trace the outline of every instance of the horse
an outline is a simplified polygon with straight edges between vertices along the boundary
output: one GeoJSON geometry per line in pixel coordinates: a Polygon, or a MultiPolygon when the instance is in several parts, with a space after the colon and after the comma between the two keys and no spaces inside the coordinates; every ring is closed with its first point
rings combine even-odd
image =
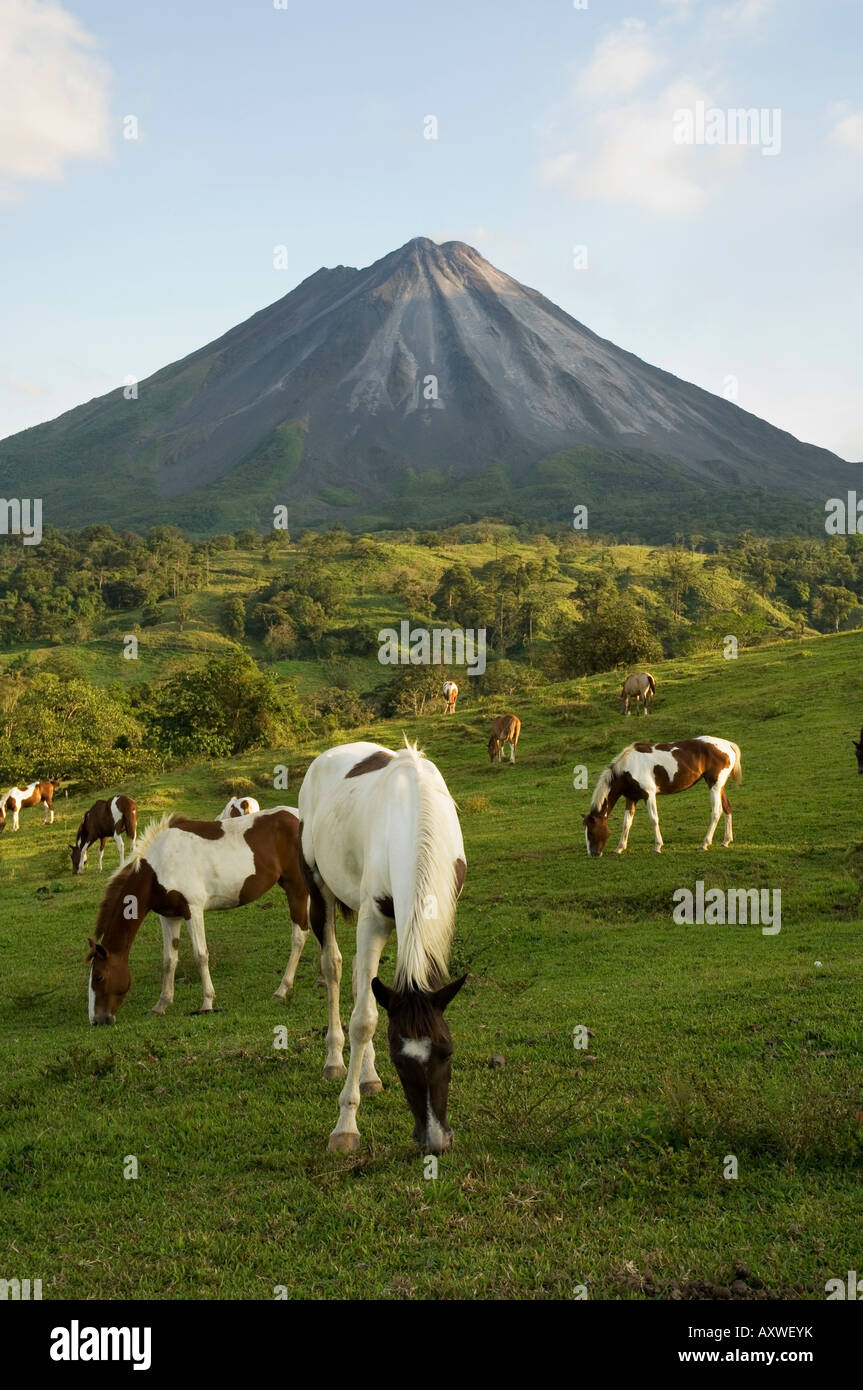
{"type": "Polygon", "coordinates": [[[858,774],[863,774],[863,728],[861,728],[861,733],[859,742],[852,739],[853,746],[855,747],[857,758],[858,770],[858,774]]]}
{"type": "Polygon", "coordinates": [[[141,923],[151,909],[159,915],[163,934],[163,962],[161,994],[151,1013],[162,1016],[173,999],[181,922],[186,921],[203,988],[202,1014],[212,1012],[215,994],[209,972],[204,920],[205,909],[231,909],[257,900],[278,882],[287,896],[292,923],[292,949],[288,967],[274,998],[284,999],[293,987],[294,974],[308,933],[308,896],[298,857],[299,823],[295,807],[274,807],[249,818],[229,818],[224,821],[197,821],[170,814],[148,825],[132,858],[112,876],[99,908],[94,935],[89,942],[89,1017],[92,1025],[112,1024],[130,986],[129,953],[141,923]]]}
{"type": "Polygon", "coordinates": [[[102,872],[105,847],[108,838],[113,836],[119,855],[121,868],[125,861],[123,839],[124,832],[130,841],[130,853],[134,856],[136,845],[138,808],[136,802],[125,795],[119,795],[107,800],[97,800],[85,814],[78,829],[75,843],[70,846],[73,872],[77,875],[82,875],[87,861],[89,847],[99,841],[99,872],[102,872]]]}
{"type": "Polygon", "coordinates": [[[515,750],[520,736],[521,722],[516,716],[510,714],[497,717],[493,722],[491,735],[488,745],[490,761],[502,761],[503,747],[508,743],[510,747],[510,762],[515,763],[515,750]]]}
{"type": "Polygon", "coordinates": [[[731,805],[724,789],[729,776],[738,784],[742,778],[740,747],[732,742],[707,735],[668,743],[637,742],[624,749],[602,772],[595,788],[589,813],[582,817],[588,856],[601,857],[609,836],[608,816],[621,795],[626,798],[626,810],[617,853],[625,852],[637,802],[645,800],[655,836],[654,852],[660,853],[663,845],[656,804],[656,796],[685,790],[703,779],[711,790],[711,822],[700,849],[709,849],[721,812],[725,818],[724,846],[729,847],[733,840],[731,805]]]}
{"type": "Polygon", "coordinates": [[[444,683],[443,689],[443,693],[447,701],[447,713],[451,714],[455,713],[459,689],[457,685],[454,681],[449,680],[444,683]]]}
{"type": "Polygon", "coordinates": [[[16,786],[9,789],[0,799],[0,834],[5,828],[8,810],[11,805],[13,816],[12,825],[13,833],[19,829],[19,813],[21,808],[44,804],[43,825],[52,824],[54,819],[53,797],[60,784],[60,778],[49,780],[34,781],[26,787],[16,786]]]}
{"type": "Polygon", "coordinates": [[[260,805],[254,797],[231,798],[217,818],[219,821],[234,817],[256,814],[260,811],[260,805]]]}
{"type": "Polygon", "coordinates": [[[388,1014],[389,1053],[415,1121],[413,1137],[428,1152],[439,1154],[450,1148],[454,1133],[446,1122],[453,1044],[443,1012],[464,984],[466,976],[445,984],[457,902],[466,872],[465,852],[455,804],[437,767],[408,742],[398,753],[368,741],[348,744],[327,751],[312,762],[300,788],[301,862],[309,892],[311,924],[321,946],[322,969],[327,982],[329,1017],[324,1078],[347,1078],[339,1097],[339,1119],[328,1140],[329,1151],[355,1152],[361,1143],[356,1118],[361,1096],[381,1091],[373,1043],[379,1004],[388,1014]],[[335,904],[345,913],[357,912],[349,1068],[345,1070],[342,1054],[345,1039],[339,1016],[339,991],[342,969],[335,929],[335,904]],[[392,989],[377,977],[380,956],[395,926],[397,953],[392,989]]]}
{"type": "Polygon", "coordinates": [[[630,674],[625,680],[621,690],[621,714],[631,715],[630,704],[631,699],[635,700],[637,708],[640,702],[643,715],[647,713],[656,693],[656,683],[654,677],[649,673],[645,672],[637,674],[630,674]]]}

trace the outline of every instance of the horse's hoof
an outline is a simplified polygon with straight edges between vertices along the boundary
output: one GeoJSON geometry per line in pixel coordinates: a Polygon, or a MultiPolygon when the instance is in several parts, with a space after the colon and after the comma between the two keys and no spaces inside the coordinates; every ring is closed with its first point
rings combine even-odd
{"type": "Polygon", "coordinates": [[[383,1082],[379,1079],[362,1082],[360,1085],[360,1092],[362,1096],[368,1096],[376,1094],[383,1090],[383,1082]]]}
{"type": "Polygon", "coordinates": [[[330,1136],[328,1142],[328,1152],[334,1152],[353,1153],[358,1151],[360,1147],[360,1137],[358,1133],[342,1132],[333,1132],[330,1136]]]}
{"type": "Polygon", "coordinates": [[[163,1017],[166,1011],[164,1007],[162,1008],[156,1006],[147,1012],[149,1016],[163,1017]]]}
{"type": "Polygon", "coordinates": [[[199,1008],[201,1009],[191,1011],[191,1016],[198,1016],[222,1013],[223,1009],[212,1007],[208,1008],[199,1008]]]}
{"type": "Polygon", "coordinates": [[[327,1065],[323,1070],[323,1079],[331,1080],[344,1078],[347,1074],[347,1068],[342,1064],[337,1065],[327,1065]]]}
{"type": "Polygon", "coordinates": [[[293,990],[288,990],[283,993],[279,991],[274,992],[271,997],[272,1000],[282,1002],[287,1002],[291,997],[293,990]]]}

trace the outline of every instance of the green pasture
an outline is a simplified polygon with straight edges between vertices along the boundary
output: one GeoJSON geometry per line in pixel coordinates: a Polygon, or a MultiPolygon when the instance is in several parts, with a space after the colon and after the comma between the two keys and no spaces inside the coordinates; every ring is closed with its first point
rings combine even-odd
{"type": "MultiPolygon", "coordinates": [[[[40,809],[22,811],[20,833],[0,837],[0,1277],[42,1278],[44,1298],[272,1298],[281,1286],[291,1298],[574,1298],[654,1299],[728,1288],[743,1263],[748,1294],[823,1299],[825,1280],[861,1266],[860,1212],[863,1195],[863,842],[859,831],[863,790],[850,742],[863,719],[863,635],[850,633],[716,657],[659,663],[656,709],[646,720],[619,716],[616,674],[553,686],[515,708],[524,725],[516,766],[488,764],[488,721],[505,706],[473,696],[466,676],[457,712],[343,733],[396,746],[406,732],[440,767],[459,805],[468,861],[451,966],[470,978],[448,1013],[456,1047],[449,1117],[457,1135],[435,1178],[409,1138],[413,1127],[379,1029],[377,1055],[386,1090],[360,1108],[361,1152],[349,1158],[326,1152],[341,1083],[322,1080],[326,1012],[311,938],[288,1006],[270,1000],[289,956],[288,912],[278,889],[256,905],[206,917],[211,970],[221,1013],[195,1017],[201,988],[184,931],[174,1006],[163,1020],[147,1015],[158,995],[162,936],[155,916],[145,921],[132,954],[133,987],[113,1029],[88,1028],[84,954],[102,888],[93,853],[84,878],[72,878],[66,847],[91,796],[58,800],[57,824],[43,830],[40,809]],[[590,788],[608,759],[635,737],[671,738],[706,733],[733,739],[743,748],[743,786],[733,786],[735,847],[698,853],[710,806],[704,786],[658,803],[666,850],[655,857],[645,810],[638,810],[627,855],[587,860],[580,818],[591,792],[573,789],[574,769],[586,766],[590,788]],[[707,887],[782,890],[781,932],[765,936],[758,925],[675,925],[672,893],[701,879],[707,887]],[[587,1050],[573,1045],[576,1027],[589,1028],[587,1050]],[[287,1048],[273,1047],[278,1025],[287,1026],[287,1048]]],[[[295,803],[302,775],[317,745],[169,773],[127,789],[140,803],[143,821],[170,808],[205,817],[222,809],[230,777],[250,777],[263,804],[295,803]],[[267,789],[278,763],[291,769],[288,793],[267,789]]],[[[343,1023],[348,1024],[352,938],[343,925],[343,1023]]],[[[394,942],[383,958],[381,976],[392,979],[394,942]]]]}

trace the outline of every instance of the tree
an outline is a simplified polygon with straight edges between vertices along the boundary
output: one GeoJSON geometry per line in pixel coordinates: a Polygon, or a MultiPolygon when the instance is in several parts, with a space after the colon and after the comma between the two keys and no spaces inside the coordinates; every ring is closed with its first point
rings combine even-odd
{"type": "Polygon", "coordinates": [[[661,646],[650,630],[643,614],[629,602],[621,600],[604,606],[593,616],[575,625],[561,641],[559,655],[560,672],[566,677],[586,675],[611,670],[622,664],[628,665],[654,660],[661,656],[661,646]]]}
{"type": "Polygon", "coordinates": [[[219,606],[219,620],[222,631],[229,637],[236,641],[241,641],[245,633],[246,612],[243,600],[237,594],[226,597],[219,606]]]}
{"type": "Polygon", "coordinates": [[[146,716],[157,749],[172,756],[231,756],[256,747],[281,743],[297,732],[308,729],[292,682],[277,682],[272,675],[263,673],[246,654],[239,652],[213,659],[194,669],[178,673],[156,687],[146,716]]]}

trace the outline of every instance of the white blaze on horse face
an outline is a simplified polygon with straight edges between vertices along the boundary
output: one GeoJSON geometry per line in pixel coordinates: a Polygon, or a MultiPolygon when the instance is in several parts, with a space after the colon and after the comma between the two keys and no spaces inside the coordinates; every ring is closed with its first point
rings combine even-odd
{"type": "Polygon", "coordinates": [[[428,1062],[431,1052],[431,1041],[428,1037],[420,1039],[403,1039],[401,1050],[402,1054],[423,1064],[428,1062]]]}
{"type": "Polygon", "coordinates": [[[434,1114],[430,1096],[427,1096],[427,1114],[426,1118],[427,1128],[427,1146],[433,1151],[443,1151],[446,1147],[449,1136],[434,1114]]]}

